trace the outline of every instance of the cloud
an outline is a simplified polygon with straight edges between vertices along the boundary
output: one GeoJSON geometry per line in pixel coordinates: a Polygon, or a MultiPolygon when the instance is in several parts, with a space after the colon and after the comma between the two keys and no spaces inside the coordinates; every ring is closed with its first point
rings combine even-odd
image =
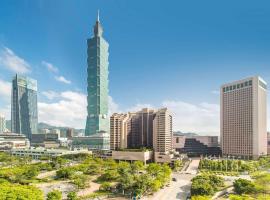
{"type": "Polygon", "coordinates": [[[42,65],[46,67],[49,72],[58,73],[58,68],[56,67],[52,64],[48,62],[44,61],[40,62],[42,63],[42,65]]]}
{"type": "Polygon", "coordinates": [[[87,104],[86,99],[86,95],[82,93],[79,93],[71,91],[66,91],[59,94],[59,96],[60,100],[56,102],[52,103],[39,102],[38,104],[39,112],[39,121],[42,122],[48,123],[52,125],[59,126],[65,126],[69,127],[82,128],[85,126],[86,114],[87,110],[86,108],[87,104]]]}
{"type": "Polygon", "coordinates": [[[201,103],[197,105],[195,104],[188,103],[181,101],[177,101],[169,100],[163,102],[161,106],[166,107],[172,112],[173,118],[173,130],[180,130],[184,132],[194,132],[202,134],[213,135],[219,135],[219,126],[220,122],[219,120],[220,116],[219,105],[217,104],[201,103]]]}
{"type": "Polygon", "coordinates": [[[4,66],[5,67],[11,71],[18,73],[24,74],[29,73],[31,72],[31,68],[29,64],[22,58],[21,58],[15,54],[12,50],[6,47],[4,47],[0,52],[0,65],[4,66]]]}
{"type": "Polygon", "coordinates": [[[71,81],[66,79],[65,77],[61,76],[55,76],[55,79],[60,82],[67,84],[71,84],[71,81]]]}
{"type": "Polygon", "coordinates": [[[49,90],[50,91],[46,91],[42,92],[42,96],[43,94],[47,99],[52,100],[59,96],[60,95],[56,92],[49,90]]]}
{"type": "MultiPolygon", "coordinates": [[[[63,126],[79,128],[85,128],[86,119],[87,115],[87,95],[79,92],[70,91],[66,91],[59,93],[52,91],[41,92],[42,94],[51,100],[56,98],[60,98],[56,102],[52,103],[40,102],[38,103],[39,115],[39,121],[42,122],[57,126],[63,126]]],[[[109,95],[109,113],[119,112],[119,107],[109,95]]]]}
{"type": "Polygon", "coordinates": [[[0,95],[1,99],[5,99],[3,100],[10,102],[11,98],[11,83],[0,79],[0,95]]]}
{"type": "Polygon", "coordinates": [[[119,109],[119,105],[115,102],[111,96],[109,96],[108,99],[108,105],[109,109],[108,113],[110,117],[113,113],[119,113],[123,112],[119,109]]]}

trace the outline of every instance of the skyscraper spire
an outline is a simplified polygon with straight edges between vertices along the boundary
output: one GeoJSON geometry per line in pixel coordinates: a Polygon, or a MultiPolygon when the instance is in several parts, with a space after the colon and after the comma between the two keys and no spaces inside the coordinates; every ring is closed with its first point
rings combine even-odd
{"type": "Polygon", "coordinates": [[[99,9],[97,12],[97,17],[96,22],[94,26],[94,35],[96,36],[100,36],[98,37],[102,36],[103,30],[101,24],[99,20],[100,20],[99,17],[99,9]]]}
{"type": "Polygon", "coordinates": [[[99,10],[98,8],[97,15],[97,21],[99,22],[100,21],[99,18],[99,10]]]}

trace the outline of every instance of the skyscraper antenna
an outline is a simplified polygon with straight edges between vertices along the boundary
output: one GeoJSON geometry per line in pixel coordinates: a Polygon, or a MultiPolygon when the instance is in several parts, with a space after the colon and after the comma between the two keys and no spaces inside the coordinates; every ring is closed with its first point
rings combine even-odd
{"type": "Polygon", "coordinates": [[[99,10],[98,8],[97,15],[97,20],[99,23],[99,10]]]}

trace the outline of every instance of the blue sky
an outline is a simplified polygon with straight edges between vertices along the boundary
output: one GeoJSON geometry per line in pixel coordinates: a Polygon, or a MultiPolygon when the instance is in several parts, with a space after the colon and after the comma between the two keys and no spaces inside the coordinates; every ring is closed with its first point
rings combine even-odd
{"type": "Polygon", "coordinates": [[[86,39],[92,36],[92,28],[99,8],[101,22],[104,28],[104,36],[110,45],[110,104],[111,112],[133,110],[146,106],[155,107],[168,106],[173,112],[175,117],[174,130],[192,131],[204,134],[219,134],[219,86],[225,82],[243,78],[254,75],[259,75],[270,83],[270,1],[229,0],[225,1],[204,0],[180,1],[143,0],[131,1],[122,0],[117,1],[57,0],[36,1],[24,0],[7,0],[0,3],[0,96],[0,112],[9,118],[9,83],[15,72],[20,72],[38,80],[39,92],[39,120],[58,125],[65,125],[83,128],[85,123],[86,67],[86,39]]]}

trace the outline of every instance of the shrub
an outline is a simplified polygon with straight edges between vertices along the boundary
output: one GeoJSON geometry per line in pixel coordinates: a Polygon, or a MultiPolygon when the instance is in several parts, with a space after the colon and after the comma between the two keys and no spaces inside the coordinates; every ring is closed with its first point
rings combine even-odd
{"type": "Polygon", "coordinates": [[[58,190],[54,190],[50,192],[47,194],[47,200],[61,200],[62,198],[62,193],[58,190]]]}
{"type": "Polygon", "coordinates": [[[236,193],[241,195],[242,194],[247,194],[254,193],[256,191],[254,183],[248,180],[244,179],[239,179],[235,180],[233,184],[234,188],[234,190],[236,193]]]}
{"type": "Polygon", "coordinates": [[[100,191],[110,191],[111,187],[111,184],[109,182],[105,182],[101,184],[99,188],[100,191]]]}

